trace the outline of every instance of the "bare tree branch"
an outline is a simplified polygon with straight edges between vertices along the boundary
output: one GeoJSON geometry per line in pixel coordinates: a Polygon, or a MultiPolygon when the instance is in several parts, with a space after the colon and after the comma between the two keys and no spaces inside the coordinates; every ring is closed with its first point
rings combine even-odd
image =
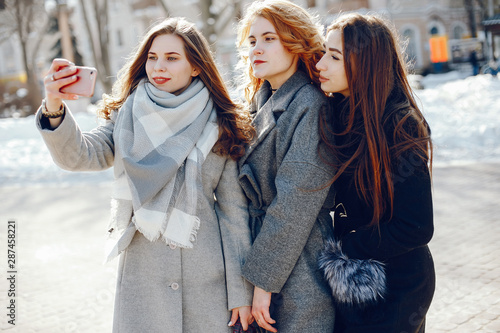
{"type": "Polygon", "coordinates": [[[91,7],[91,11],[95,17],[95,21],[97,26],[96,33],[91,29],[93,22],[90,21],[85,5],[85,1],[81,0],[79,2],[82,9],[82,12],[86,28],[91,45],[93,59],[99,74],[99,80],[103,86],[103,87],[106,92],[110,92],[112,86],[109,53],[108,49],[109,45],[109,31],[108,24],[109,26],[108,9],[108,0],[101,0],[101,2],[94,0],[90,3],[91,7]]]}
{"type": "Polygon", "coordinates": [[[216,31],[220,33],[221,32],[236,18],[238,18],[241,14],[241,1],[234,1],[232,5],[225,6],[225,7],[217,16],[216,20],[217,22],[216,27],[216,31]],[[226,11],[227,11],[230,10],[230,14],[221,15],[226,11]]]}
{"type": "Polygon", "coordinates": [[[6,16],[7,20],[2,22],[3,32],[11,30],[17,35],[21,52],[21,59],[27,78],[28,95],[27,98],[33,114],[41,100],[41,94],[36,71],[36,66],[34,66],[34,59],[29,57],[37,54],[35,49],[33,54],[28,54],[31,42],[41,38],[46,31],[39,31],[34,27],[47,17],[45,11],[43,0],[33,0],[15,1],[5,1],[5,8],[2,12],[2,16],[6,16]],[[7,19],[10,15],[11,20],[7,19]]]}
{"type": "Polygon", "coordinates": [[[89,21],[86,8],[83,0],[79,0],[85,25],[89,40],[92,52],[93,60],[99,72],[101,69],[98,67],[100,66],[100,62],[98,60],[97,56],[97,52],[95,44],[94,36],[91,30],[91,25],[89,21]]]}

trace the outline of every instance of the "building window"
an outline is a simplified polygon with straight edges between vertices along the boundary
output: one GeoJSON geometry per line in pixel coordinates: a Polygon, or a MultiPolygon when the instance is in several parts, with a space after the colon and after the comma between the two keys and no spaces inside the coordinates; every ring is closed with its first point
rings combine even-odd
{"type": "Polygon", "coordinates": [[[453,29],[453,39],[462,39],[464,35],[464,31],[463,27],[459,26],[455,26],[453,29]]]}
{"type": "Polygon", "coordinates": [[[437,18],[431,18],[427,25],[428,32],[430,36],[436,37],[438,36],[442,36],[446,34],[450,35],[452,33],[447,33],[447,30],[443,24],[441,19],[436,17],[437,18]]]}

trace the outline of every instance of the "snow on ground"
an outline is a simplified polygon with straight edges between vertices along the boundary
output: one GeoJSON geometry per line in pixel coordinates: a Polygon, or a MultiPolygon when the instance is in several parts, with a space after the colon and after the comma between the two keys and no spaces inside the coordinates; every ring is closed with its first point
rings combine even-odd
{"type": "MultiPolygon", "coordinates": [[[[34,116],[23,118],[0,119],[0,186],[24,185],[35,184],[41,185],[46,184],[55,183],[61,186],[69,186],[73,183],[97,183],[109,181],[113,178],[111,169],[101,172],[71,172],[63,170],[56,166],[51,157],[49,152],[38,131],[35,126],[35,121],[34,116]]],[[[83,131],[87,131],[98,126],[99,122],[95,114],[85,112],[75,113],[75,118],[83,131]]]]}
{"type": "MultiPolygon", "coordinates": [[[[451,81],[438,85],[431,89],[418,90],[416,93],[425,116],[430,124],[435,147],[435,160],[437,165],[479,161],[500,161],[500,79],[489,75],[479,75],[451,81]]],[[[424,87],[430,85],[424,81],[424,87]]]]}
{"type": "MultiPolygon", "coordinates": [[[[495,78],[489,75],[482,75],[463,79],[455,72],[442,75],[430,75],[424,78],[422,83],[426,89],[415,91],[423,111],[431,127],[435,148],[435,165],[492,161],[500,161],[500,78],[495,78]]],[[[16,186],[54,184],[61,186],[69,186],[74,183],[98,183],[112,181],[112,171],[94,172],[69,172],[59,169],[53,162],[47,149],[35,127],[34,116],[18,119],[0,119],[0,186],[16,186]]],[[[74,115],[83,130],[90,130],[99,124],[93,112],[79,112],[74,115]]]]}

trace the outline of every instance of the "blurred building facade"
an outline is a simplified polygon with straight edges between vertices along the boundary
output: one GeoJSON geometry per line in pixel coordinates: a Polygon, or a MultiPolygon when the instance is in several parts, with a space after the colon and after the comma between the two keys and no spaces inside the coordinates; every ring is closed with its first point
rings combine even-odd
{"type": "Polygon", "coordinates": [[[483,1],[465,0],[424,0],[420,1],[404,0],[358,0],[354,1],[334,0],[317,0],[329,14],[325,18],[325,23],[329,24],[341,12],[377,13],[386,17],[393,22],[402,37],[407,43],[406,51],[416,72],[428,72],[436,69],[433,63],[434,53],[442,53],[443,61],[435,60],[439,63],[444,63],[452,69],[460,70],[468,65],[470,53],[475,49],[478,54],[478,58],[483,59],[499,56],[498,51],[495,55],[488,47],[492,44],[487,38],[498,39],[498,36],[489,36],[483,24],[484,20],[491,16],[500,13],[500,0],[483,1]]]}
{"type": "MultiPolygon", "coordinates": [[[[407,43],[406,51],[415,71],[419,73],[425,73],[436,69],[433,63],[431,40],[438,41],[434,45],[443,49],[438,52],[445,52],[446,59],[442,62],[453,69],[460,70],[467,70],[470,52],[476,49],[479,59],[499,58],[500,49],[494,54],[488,46],[500,36],[489,36],[482,22],[489,17],[500,13],[500,0],[488,0],[479,2],[475,0],[425,0],[421,1],[403,0],[293,0],[293,1],[317,14],[326,26],[341,13],[351,12],[370,13],[377,13],[386,17],[393,22],[400,34],[407,43]],[[470,23],[472,11],[474,22],[470,23]],[[470,31],[473,24],[476,31],[470,31]],[[492,10],[488,13],[488,4],[492,10]]],[[[124,60],[150,25],[167,14],[164,8],[168,8],[168,14],[172,16],[182,16],[196,23],[200,29],[207,24],[217,24],[217,22],[203,22],[201,11],[203,7],[198,0],[179,1],[175,0],[163,0],[163,6],[159,5],[159,0],[108,0],[110,4],[110,41],[113,46],[110,51],[110,56],[114,74],[123,65],[124,60]]],[[[221,70],[225,76],[232,76],[238,60],[235,44],[236,17],[216,36],[205,36],[213,43],[221,70]]],[[[252,0],[200,0],[210,2],[209,11],[221,12],[224,7],[239,6],[239,10],[233,12],[241,14],[252,0]]],[[[78,20],[78,8],[73,19],[78,20]]],[[[81,23],[74,26],[83,26],[81,23]]]]}
{"type": "MultiPolygon", "coordinates": [[[[404,0],[292,0],[298,4],[309,9],[320,17],[325,27],[341,13],[351,12],[370,13],[377,13],[386,17],[393,22],[399,32],[408,42],[407,51],[417,73],[425,73],[437,69],[432,61],[433,55],[432,41],[445,52],[446,59],[438,61],[453,69],[466,70],[469,54],[473,49],[478,51],[479,58],[499,58],[500,46],[495,49],[488,47],[493,44],[500,45],[500,29],[497,22],[500,11],[500,0],[424,0],[420,1],[404,0]]],[[[226,78],[232,78],[239,58],[235,47],[237,18],[244,13],[245,8],[252,0],[101,0],[97,2],[107,1],[108,21],[105,31],[110,35],[107,44],[111,81],[116,74],[148,28],[155,22],[167,16],[182,16],[195,23],[204,31],[209,31],[207,38],[213,45],[221,71],[226,78]]],[[[93,3],[79,0],[53,0],[52,9],[46,6],[48,11],[57,9],[57,4],[61,2],[67,4],[69,11],[69,23],[76,38],[76,45],[85,65],[93,66],[102,59],[93,55],[91,41],[81,6],[82,2],[93,3]]],[[[24,74],[16,36],[0,39],[0,82],[13,79],[22,80],[24,74]]],[[[35,61],[41,82],[51,61],[50,43],[42,43],[35,61]]],[[[86,19],[91,21],[90,29],[98,29],[93,17],[86,19]]],[[[96,98],[100,97],[103,91],[102,87],[96,93],[96,98]]],[[[87,17],[96,14],[87,10],[87,17]]],[[[53,41],[54,36],[46,38],[53,41]]]]}

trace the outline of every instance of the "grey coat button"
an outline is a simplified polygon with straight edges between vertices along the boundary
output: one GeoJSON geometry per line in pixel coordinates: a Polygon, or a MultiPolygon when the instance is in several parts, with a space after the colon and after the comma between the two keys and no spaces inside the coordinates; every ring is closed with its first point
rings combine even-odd
{"type": "Polygon", "coordinates": [[[170,287],[174,290],[178,290],[179,286],[179,284],[174,282],[175,283],[172,283],[170,287]]]}
{"type": "Polygon", "coordinates": [[[177,246],[173,244],[169,244],[170,249],[174,250],[175,248],[176,250],[177,246]]]}

